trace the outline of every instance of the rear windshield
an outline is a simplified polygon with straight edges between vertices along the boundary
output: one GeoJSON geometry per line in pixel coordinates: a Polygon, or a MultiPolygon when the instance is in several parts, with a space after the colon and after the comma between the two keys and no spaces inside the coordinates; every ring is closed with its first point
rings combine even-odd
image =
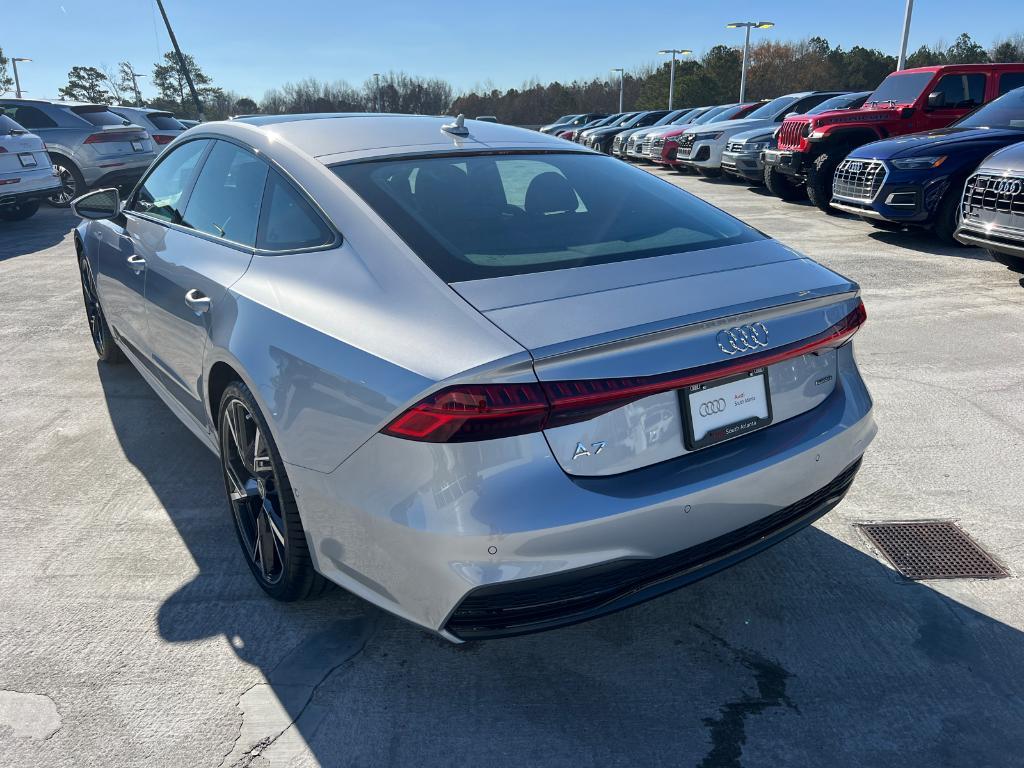
{"type": "Polygon", "coordinates": [[[453,282],[546,271],[695,251],[763,239],[755,230],[670,183],[607,156],[578,153],[511,153],[494,155],[448,156],[361,162],[334,166],[333,171],[371,206],[442,280],[453,282]]]}
{"type": "Polygon", "coordinates": [[[1024,87],[1009,92],[977,110],[960,120],[955,125],[962,128],[976,128],[980,127],[999,128],[1024,129],[1024,87]]]}
{"type": "Polygon", "coordinates": [[[867,103],[894,101],[898,104],[906,104],[914,102],[921,94],[926,85],[930,82],[935,74],[931,72],[902,74],[895,73],[888,76],[868,98],[867,103]]]}
{"type": "Polygon", "coordinates": [[[124,125],[129,121],[101,106],[78,106],[71,107],[71,111],[95,126],[116,125],[124,125]]]}
{"type": "Polygon", "coordinates": [[[158,129],[163,130],[184,130],[185,126],[183,125],[169,113],[150,113],[146,116],[152,124],[158,129]]]}

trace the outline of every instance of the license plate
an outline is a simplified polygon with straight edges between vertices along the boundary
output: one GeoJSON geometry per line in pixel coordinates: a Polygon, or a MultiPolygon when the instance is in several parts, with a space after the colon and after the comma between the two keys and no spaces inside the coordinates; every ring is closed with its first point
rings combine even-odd
{"type": "Polygon", "coordinates": [[[19,153],[18,157],[22,167],[36,167],[38,163],[35,157],[32,153],[19,153]]]}
{"type": "Polygon", "coordinates": [[[144,151],[144,147],[141,141],[137,140],[132,140],[131,143],[134,151],[139,152],[144,151]]]}
{"type": "Polygon", "coordinates": [[[679,391],[685,425],[685,443],[688,451],[710,446],[765,427],[773,421],[767,373],[766,368],[759,368],[743,374],[687,387],[679,391]]]}

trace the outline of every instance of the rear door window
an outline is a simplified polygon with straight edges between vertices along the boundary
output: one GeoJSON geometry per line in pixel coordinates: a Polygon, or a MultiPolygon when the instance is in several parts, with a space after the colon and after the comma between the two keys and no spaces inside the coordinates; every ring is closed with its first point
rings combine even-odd
{"type": "Polygon", "coordinates": [[[334,234],[298,191],[275,171],[271,171],[267,182],[256,245],[262,250],[275,251],[287,251],[314,248],[330,244],[334,241],[334,234]]]}
{"type": "Polygon", "coordinates": [[[198,231],[250,247],[255,245],[261,202],[269,168],[265,162],[250,152],[232,143],[216,141],[201,169],[185,208],[182,224],[198,231]]]}
{"type": "Polygon", "coordinates": [[[1024,72],[1007,72],[1000,75],[998,86],[998,94],[1003,95],[1010,91],[1024,86],[1024,72]]]}
{"type": "Polygon", "coordinates": [[[940,78],[932,92],[942,94],[936,108],[972,108],[983,103],[985,91],[986,75],[982,73],[972,73],[970,74],[948,74],[940,78]]]}
{"type": "Polygon", "coordinates": [[[181,223],[183,216],[183,206],[200,160],[209,145],[209,140],[201,139],[180,145],[164,156],[141,184],[130,209],[172,223],[181,223]]]}
{"type": "Polygon", "coordinates": [[[184,130],[185,127],[176,119],[172,115],[164,113],[151,113],[147,115],[148,120],[159,130],[184,130]]]}

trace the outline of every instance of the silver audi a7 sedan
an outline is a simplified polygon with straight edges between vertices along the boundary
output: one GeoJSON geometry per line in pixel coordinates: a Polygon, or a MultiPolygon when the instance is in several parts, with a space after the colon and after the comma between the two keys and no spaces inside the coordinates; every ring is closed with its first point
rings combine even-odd
{"type": "Polygon", "coordinates": [[[220,459],[238,539],[254,578],[269,595],[285,600],[307,597],[331,582],[453,641],[522,634],[584,620],[666,593],[755,554],[814,521],[842,500],[876,431],[870,397],[855,362],[851,338],[867,318],[857,285],[654,175],[557,138],[504,125],[421,116],[327,114],[255,117],[198,126],[173,141],[123,202],[114,189],[78,197],[74,208],[85,220],[75,233],[86,310],[96,351],[108,364],[127,358],[171,409],[220,459]]]}

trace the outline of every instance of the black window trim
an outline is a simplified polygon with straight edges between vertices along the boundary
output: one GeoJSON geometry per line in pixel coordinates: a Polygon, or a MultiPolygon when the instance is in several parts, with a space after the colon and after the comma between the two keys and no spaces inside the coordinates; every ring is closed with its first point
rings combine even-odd
{"type": "MultiPolygon", "coordinates": [[[[245,252],[263,256],[271,256],[327,250],[339,247],[345,239],[319,206],[302,186],[275,161],[256,149],[234,138],[211,132],[202,132],[175,146],[175,151],[186,143],[208,139],[210,143],[197,163],[196,168],[183,194],[184,200],[182,210],[186,207],[202,170],[217,141],[223,141],[234,145],[248,152],[267,164],[270,170],[275,170],[298,192],[333,235],[332,243],[301,249],[291,249],[278,251],[256,248],[255,241],[251,246],[129,209],[145,181],[172,152],[162,156],[146,172],[133,189],[123,210],[123,214],[135,216],[185,234],[189,234],[245,252]]],[[[259,231],[259,223],[263,217],[263,206],[269,177],[269,171],[260,198],[260,211],[258,215],[257,236],[259,231]]]]}

